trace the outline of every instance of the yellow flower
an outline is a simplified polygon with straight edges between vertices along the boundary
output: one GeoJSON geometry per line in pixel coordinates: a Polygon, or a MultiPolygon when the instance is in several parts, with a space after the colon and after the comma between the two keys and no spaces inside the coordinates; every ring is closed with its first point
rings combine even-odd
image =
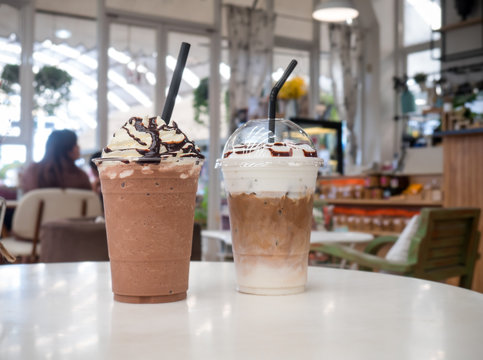
{"type": "Polygon", "coordinates": [[[285,82],[279,93],[279,99],[297,99],[301,97],[307,93],[306,84],[302,77],[298,76],[292,79],[285,82]]]}

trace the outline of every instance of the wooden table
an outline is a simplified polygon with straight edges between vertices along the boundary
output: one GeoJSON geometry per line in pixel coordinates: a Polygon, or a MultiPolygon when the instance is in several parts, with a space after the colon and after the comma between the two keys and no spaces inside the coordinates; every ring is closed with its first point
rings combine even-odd
{"type": "Polygon", "coordinates": [[[349,270],[309,267],[306,291],[302,294],[283,296],[258,296],[236,293],[234,265],[230,263],[191,262],[188,298],[184,301],[165,304],[137,305],[113,302],[108,262],[94,263],[70,263],[0,266],[0,352],[2,360],[19,359],[90,359],[326,359],[481,359],[483,352],[483,294],[447,285],[411,278],[349,270]]]}
{"type": "MultiPolygon", "coordinates": [[[[483,146],[483,128],[443,132],[438,135],[443,136],[443,159],[444,163],[443,178],[444,207],[477,207],[482,209],[479,224],[479,230],[482,235],[480,238],[479,253],[483,255],[483,146]]],[[[476,264],[472,289],[483,293],[483,259],[481,255],[476,264]]]]}

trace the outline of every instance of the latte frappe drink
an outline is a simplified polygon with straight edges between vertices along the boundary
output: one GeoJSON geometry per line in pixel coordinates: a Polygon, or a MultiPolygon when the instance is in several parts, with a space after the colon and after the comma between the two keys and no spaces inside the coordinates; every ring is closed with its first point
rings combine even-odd
{"type": "Polygon", "coordinates": [[[233,248],[237,277],[237,287],[240,292],[267,295],[278,295],[302,292],[306,282],[312,218],[313,197],[318,169],[321,163],[310,139],[302,129],[288,120],[276,120],[277,131],[274,137],[268,129],[268,120],[252,120],[237,130],[230,138],[225,147],[223,157],[218,164],[222,169],[228,200],[233,248]]]}
{"type": "Polygon", "coordinates": [[[198,179],[204,157],[199,150],[173,122],[167,126],[160,117],[146,118],[133,117],[118,130],[107,147],[103,151],[102,158],[96,161],[99,171],[104,202],[113,291],[115,300],[123,302],[140,303],[153,303],[177,301],[185,298],[188,286],[189,264],[191,253],[195,203],[198,179]]]}

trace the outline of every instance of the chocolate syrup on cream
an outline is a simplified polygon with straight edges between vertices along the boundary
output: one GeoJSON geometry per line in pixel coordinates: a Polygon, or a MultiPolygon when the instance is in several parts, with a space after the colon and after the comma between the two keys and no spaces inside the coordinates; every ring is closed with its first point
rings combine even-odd
{"type": "MultiPolygon", "coordinates": [[[[193,141],[190,141],[184,133],[179,129],[177,124],[173,121],[171,126],[163,123],[161,126],[157,126],[156,117],[149,118],[147,126],[143,123],[143,119],[139,117],[131,117],[126,124],[121,127],[126,131],[127,135],[140,145],[146,147],[148,144],[138,137],[131,133],[128,124],[134,127],[136,131],[149,134],[151,138],[151,143],[147,149],[134,149],[141,155],[141,159],[152,159],[170,157],[175,157],[181,152],[180,157],[193,157],[201,159],[205,158],[200,152],[193,141]],[[172,141],[162,141],[162,132],[168,132],[174,130],[177,135],[183,135],[183,140],[178,142],[172,141]],[[165,148],[161,151],[163,146],[165,148]]],[[[114,151],[108,147],[105,147],[103,152],[108,153],[114,151]]],[[[121,151],[130,149],[118,149],[121,151]]]]}
{"type": "MultiPolygon", "coordinates": [[[[272,157],[293,157],[293,149],[297,147],[298,144],[294,144],[277,142],[273,144],[249,144],[237,145],[233,150],[226,152],[223,156],[224,158],[228,158],[234,153],[238,155],[248,154],[258,150],[267,149],[270,153],[272,157]],[[284,149],[277,149],[277,147],[281,147],[284,149]]],[[[317,154],[315,150],[309,151],[311,150],[302,149],[303,151],[304,157],[317,157],[317,154]]]]}

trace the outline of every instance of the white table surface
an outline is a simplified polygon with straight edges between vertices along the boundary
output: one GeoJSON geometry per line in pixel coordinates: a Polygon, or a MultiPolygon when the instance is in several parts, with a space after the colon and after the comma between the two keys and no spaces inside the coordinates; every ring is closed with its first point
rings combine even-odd
{"type": "Polygon", "coordinates": [[[235,276],[233,263],[196,262],[191,264],[188,296],[185,301],[163,304],[138,305],[113,302],[108,263],[79,263],[20,265],[0,265],[0,356],[1,360],[16,359],[282,359],[454,359],[462,360],[483,359],[483,294],[448,285],[390,275],[309,266],[309,277],[306,293],[274,297],[241,294],[235,291],[235,276]]]}
{"type": "MultiPolygon", "coordinates": [[[[311,237],[310,242],[313,243],[350,243],[350,244],[367,242],[371,241],[374,237],[370,233],[356,232],[344,232],[322,231],[311,231],[311,237]]],[[[231,234],[230,230],[202,230],[202,238],[211,238],[223,241],[225,244],[230,245],[232,244],[231,234]]]]}

